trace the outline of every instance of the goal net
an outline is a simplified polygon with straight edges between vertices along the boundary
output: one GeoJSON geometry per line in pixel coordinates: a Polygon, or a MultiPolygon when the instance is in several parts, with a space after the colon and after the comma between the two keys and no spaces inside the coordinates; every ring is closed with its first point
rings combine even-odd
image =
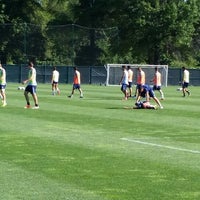
{"type": "Polygon", "coordinates": [[[106,64],[105,67],[107,72],[106,83],[105,83],[107,86],[112,85],[118,85],[122,75],[122,65],[129,66],[131,66],[131,68],[133,71],[134,75],[133,79],[133,83],[136,84],[137,78],[137,70],[140,66],[145,73],[146,80],[146,84],[152,85],[153,83],[150,81],[153,79],[155,71],[155,67],[157,67],[159,72],[161,73],[162,79],[162,86],[167,86],[168,74],[168,65],[159,65],[137,64],[106,64]]]}

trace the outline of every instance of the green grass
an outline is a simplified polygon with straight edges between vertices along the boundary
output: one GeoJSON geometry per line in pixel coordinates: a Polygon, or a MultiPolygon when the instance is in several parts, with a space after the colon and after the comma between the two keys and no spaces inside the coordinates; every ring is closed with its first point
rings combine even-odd
{"type": "Polygon", "coordinates": [[[135,100],[121,101],[123,96],[119,87],[111,87],[83,85],[84,99],[79,99],[78,90],[72,99],[67,98],[71,91],[71,85],[60,85],[61,96],[51,96],[51,85],[38,84],[39,110],[24,109],[25,103],[23,92],[17,90],[18,84],[8,83],[7,90],[8,107],[0,108],[0,186],[0,195],[2,200],[13,200],[17,199],[30,200],[124,200],[143,200],[147,199],[154,200],[161,200],[200,199],[200,134],[199,121],[200,117],[199,94],[200,87],[190,87],[193,96],[182,98],[182,92],[176,91],[176,87],[163,88],[166,98],[163,102],[164,110],[143,110],[125,109],[125,107],[132,107],[135,100]]]}

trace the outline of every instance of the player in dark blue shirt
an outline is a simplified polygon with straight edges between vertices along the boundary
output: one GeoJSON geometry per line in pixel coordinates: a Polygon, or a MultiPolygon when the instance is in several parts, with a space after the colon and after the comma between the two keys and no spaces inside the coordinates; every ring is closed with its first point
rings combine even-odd
{"type": "Polygon", "coordinates": [[[137,98],[136,99],[136,103],[140,101],[141,98],[146,98],[146,101],[149,102],[151,97],[152,98],[153,98],[156,103],[158,104],[161,109],[163,109],[163,107],[160,102],[158,98],[156,97],[154,92],[153,89],[148,85],[146,84],[144,85],[139,89],[137,98]]]}

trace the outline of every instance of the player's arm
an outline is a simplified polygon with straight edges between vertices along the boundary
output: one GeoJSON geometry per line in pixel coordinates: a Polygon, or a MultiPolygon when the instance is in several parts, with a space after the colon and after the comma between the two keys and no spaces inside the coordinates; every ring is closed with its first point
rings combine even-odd
{"type": "Polygon", "coordinates": [[[124,75],[124,71],[119,82],[119,85],[121,85],[124,75]]]}
{"type": "Polygon", "coordinates": [[[27,79],[23,81],[23,84],[25,84],[33,79],[33,71],[31,71],[31,76],[27,79]]]}
{"type": "Polygon", "coordinates": [[[141,97],[141,95],[139,93],[136,99],[136,103],[138,103],[140,101],[141,97]]]}

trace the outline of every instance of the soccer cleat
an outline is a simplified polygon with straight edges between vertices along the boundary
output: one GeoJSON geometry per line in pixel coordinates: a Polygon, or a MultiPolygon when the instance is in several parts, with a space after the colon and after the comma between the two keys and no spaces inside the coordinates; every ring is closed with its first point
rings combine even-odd
{"type": "Polygon", "coordinates": [[[74,96],[70,95],[69,94],[68,98],[72,98],[74,96]]]}
{"type": "Polygon", "coordinates": [[[80,98],[83,98],[83,96],[80,96],[80,98]]]}
{"type": "Polygon", "coordinates": [[[27,105],[23,108],[28,109],[32,107],[29,105],[27,105]]]}
{"type": "Polygon", "coordinates": [[[160,106],[160,109],[163,109],[163,106],[160,106]]]}
{"type": "Polygon", "coordinates": [[[3,107],[7,106],[7,103],[3,103],[1,107],[3,107]]]}
{"type": "Polygon", "coordinates": [[[35,106],[31,109],[39,109],[39,106],[35,106]]]}

